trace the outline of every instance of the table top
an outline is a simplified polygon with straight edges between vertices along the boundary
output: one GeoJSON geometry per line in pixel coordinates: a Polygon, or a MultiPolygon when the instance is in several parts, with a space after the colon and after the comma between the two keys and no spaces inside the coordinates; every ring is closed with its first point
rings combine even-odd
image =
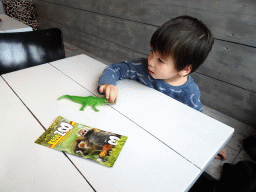
{"type": "MultiPolygon", "coordinates": [[[[24,169],[18,166],[25,162],[16,157],[14,163],[9,163],[9,167],[18,167],[20,174],[26,174],[29,179],[20,184],[28,188],[31,181],[36,178],[39,183],[33,183],[32,187],[40,186],[44,190],[55,181],[61,183],[64,189],[67,184],[62,178],[66,176],[73,178],[74,185],[85,186],[87,190],[107,191],[187,191],[201,174],[211,160],[232,135],[233,129],[152,89],[132,81],[126,80],[118,82],[119,92],[117,105],[106,105],[97,107],[100,111],[96,113],[88,106],[84,111],[80,111],[81,105],[67,100],[57,100],[60,96],[65,94],[85,96],[94,95],[99,95],[96,90],[98,78],[107,66],[85,55],[81,55],[53,62],[2,75],[0,80],[1,98],[1,121],[8,122],[15,118],[15,122],[1,124],[1,136],[15,135],[17,125],[21,124],[24,130],[18,135],[12,137],[19,140],[19,153],[25,154],[27,161],[24,169]],[[34,144],[35,140],[48,128],[59,115],[70,120],[93,127],[123,135],[129,137],[116,162],[112,168],[105,167],[97,163],[68,154],[66,156],[61,152],[53,150],[34,144]],[[50,181],[46,174],[39,174],[43,170],[47,172],[48,161],[56,161],[53,165],[57,175],[62,174],[50,181]],[[39,172],[31,175],[29,171],[30,164],[41,167],[35,169],[39,172]],[[56,164],[58,159],[63,160],[68,165],[56,164]],[[35,155],[29,152],[32,150],[36,151],[35,155]],[[11,132],[9,127],[15,127],[11,132]],[[67,166],[68,171],[62,169],[67,166]],[[24,138],[29,135],[29,140],[24,138]]],[[[12,141],[6,140],[9,145],[4,152],[5,156],[15,157],[16,148],[12,148],[12,141]]],[[[10,182],[11,176],[15,176],[15,172],[9,171],[5,168],[6,172],[2,173],[5,180],[10,182]]],[[[2,165],[8,161],[4,158],[2,165]]],[[[75,187],[73,191],[78,191],[75,187]]]]}
{"type": "Polygon", "coordinates": [[[0,14],[0,19],[1,17],[2,21],[0,21],[0,33],[15,32],[31,31],[34,30],[30,27],[17,20],[10,17],[5,14],[0,14]]]}
{"type": "Polygon", "coordinates": [[[0,120],[1,124],[0,133],[0,142],[2,147],[1,151],[0,166],[0,175],[1,191],[19,191],[22,189],[25,191],[78,191],[82,188],[86,191],[93,191],[89,184],[88,184],[72,164],[62,152],[57,152],[54,150],[49,150],[45,147],[38,147],[34,142],[38,136],[39,136],[45,131],[42,127],[2,78],[0,76],[0,120]],[[71,179],[66,175],[72,175],[76,180],[71,179]],[[63,183],[68,183],[68,185],[63,185],[63,183]]]}

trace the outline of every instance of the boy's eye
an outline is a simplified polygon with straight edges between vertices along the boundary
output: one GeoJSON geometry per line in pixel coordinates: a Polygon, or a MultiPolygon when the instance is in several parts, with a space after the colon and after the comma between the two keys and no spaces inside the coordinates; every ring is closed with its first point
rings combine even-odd
{"type": "Polygon", "coordinates": [[[159,58],[157,59],[161,62],[164,62],[159,58]]]}

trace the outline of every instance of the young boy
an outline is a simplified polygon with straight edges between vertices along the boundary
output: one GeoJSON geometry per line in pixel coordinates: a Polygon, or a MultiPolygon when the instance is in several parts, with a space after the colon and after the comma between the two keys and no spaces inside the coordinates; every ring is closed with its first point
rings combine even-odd
{"type": "MultiPolygon", "coordinates": [[[[116,81],[123,79],[132,79],[138,81],[167,95],[201,112],[202,112],[202,104],[200,100],[200,91],[197,85],[189,74],[193,72],[204,62],[212,48],[214,40],[210,30],[200,21],[198,19],[188,16],[180,16],[165,23],[154,32],[150,42],[151,52],[147,59],[143,59],[128,62],[126,61],[110,65],[104,71],[98,82],[98,91],[101,93],[105,93],[107,99],[109,99],[113,103],[117,97],[118,89],[116,86],[116,81]]],[[[225,154],[221,154],[225,159],[225,154]]]]}

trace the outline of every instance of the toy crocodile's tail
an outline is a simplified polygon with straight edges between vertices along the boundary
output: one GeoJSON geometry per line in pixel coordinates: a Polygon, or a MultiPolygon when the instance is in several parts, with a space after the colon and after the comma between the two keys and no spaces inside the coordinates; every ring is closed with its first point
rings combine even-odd
{"type": "Polygon", "coordinates": [[[69,95],[64,95],[62,96],[57,100],[59,100],[65,98],[69,98],[67,99],[73,100],[73,97],[69,95]]]}

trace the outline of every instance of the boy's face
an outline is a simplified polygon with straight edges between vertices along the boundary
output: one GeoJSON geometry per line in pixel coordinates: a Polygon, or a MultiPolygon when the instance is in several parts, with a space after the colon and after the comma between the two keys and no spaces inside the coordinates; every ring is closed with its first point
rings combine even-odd
{"type": "Polygon", "coordinates": [[[178,72],[175,68],[174,61],[171,57],[166,58],[162,58],[160,54],[156,52],[151,51],[151,52],[148,58],[148,67],[150,75],[155,79],[162,79],[166,81],[167,83],[171,83],[174,80],[178,78],[178,72]]]}

